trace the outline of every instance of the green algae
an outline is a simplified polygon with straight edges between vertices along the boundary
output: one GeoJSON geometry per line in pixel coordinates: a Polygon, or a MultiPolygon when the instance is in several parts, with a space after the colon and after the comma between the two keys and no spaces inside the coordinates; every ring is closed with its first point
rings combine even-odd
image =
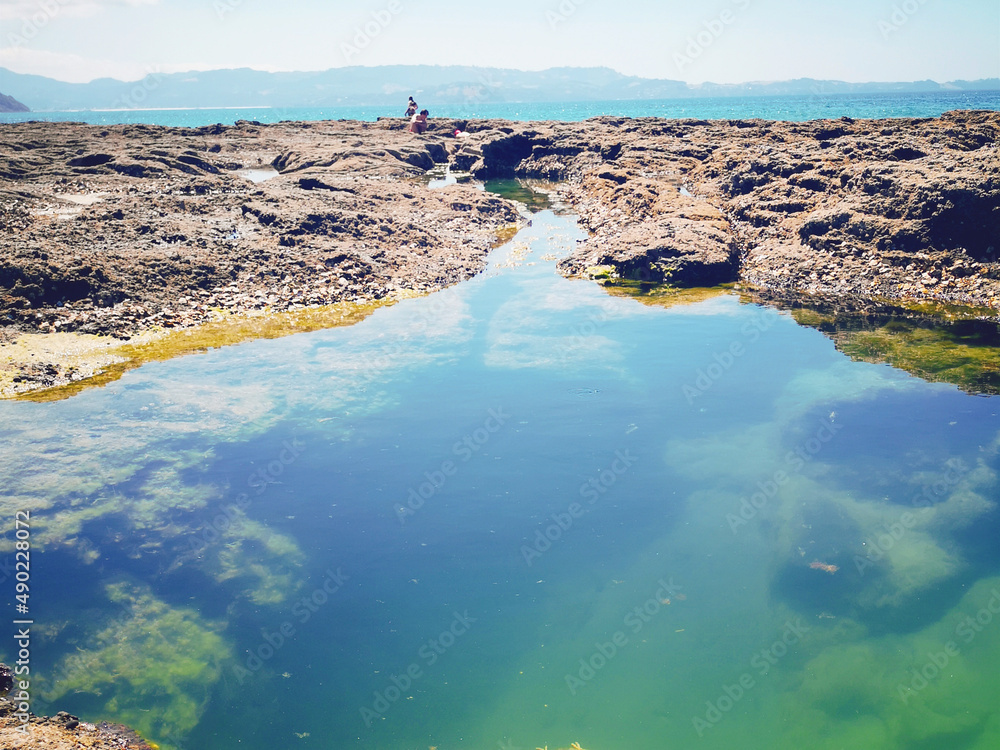
{"type": "Polygon", "coordinates": [[[787,737],[792,745],[829,749],[843,747],[937,747],[990,748],[1000,737],[1000,725],[995,718],[996,678],[1000,664],[1000,617],[990,617],[989,605],[1000,609],[1000,578],[979,580],[943,618],[915,633],[866,639],[864,643],[852,642],[827,645],[806,664],[792,687],[781,696],[781,714],[787,718],[787,737]],[[975,627],[968,624],[977,614],[980,618],[975,627]]]}
{"type": "Polygon", "coordinates": [[[893,321],[877,329],[839,333],[833,337],[838,348],[853,359],[876,363],[885,363],[906,371],[930,382],[948,382],[972,394],[1000,394],[1000,328],[991,324],[980,325],[946,324],[931,328],[902,321],[893,321]]]}
{"type": "MultiPolygon", "coordinates": [[[[1000,738],[1000,725],[995,710],[1000,663],[1000,578],[984,579],[967,588],[968,560],[953,535],[995,512],[997,438],[966,465],[953,461],[949,472],[915,472],[909,479],[915,490],[929,484],[949,487],[929,509],[875,496],[867,497],[828,485],[838,468],[819,453],[792,475],[738,531],[739,558],[749,557],[767,585],[767,597],[793,605],[809,629],[801,657],[793,649],[743,701],[742,724],[728,719],[712,730],[713,747],[738,746],[749,722],[756,722],[771,738],[770,747],[808,747],[829,750],[846,747],[991,749],[1000,738]],[[931,606],[934,588],[962,594],[914,632],[886,632],[881,625],[880,610],[931,606]],[[799,571],[795,586],[809,579],[808,561],[834,550],[841,568],[833,577],[815,577],[814,586],[822,593],[806,601],[793,597],[784,578],[789,570],[799,571]],[[885,543],[886,529],[893,524],[904,530],[885,543]],[[824,517],[821,535],[814,531],[813,522],[824,517]],[[903,512],[911,513],[904,528],[899,522],[903,512]],[[947,645],[958,654],[943,657],[947,645]],[[871,547],[881,534],[881,550],[871,547]],[[827,519],[839,519],[841,531],[827,519]]],[[[790,471],[780,458],[779,423],[798,420],[812,401],[784,416],[780,398],[776,403],[779,422],[741,427],[711,438],[671,443],[666,458],[673,468],[699,480],[723,479],[734,491],[703,490],[690,497],[691,513],[709,519],[707,536],[685,522],[683,535],[698,534],[698,539],[734,538],[730,528],[712,533],[710,525],[740,507],[739,497],[760,478],[790,471]],[[703,457],[726,455],[724,465],[703,457]]],[[[719,549],[699,548],[699,554],[720,555],[719,549]]],[[[680,540],[671,540],[669,548],[676,553],[680,540]]],[[[842,381],[840,388],[848,394],[852,384],[842,381]]],[[[675,655],[669,663],[677,671],[680,661],[675,655]]]]}
{"type": "Polygon", "coordinates": [[[288,600],[298,591],[300,584],[296,571],[306,558],[294,539],[274,531],[264,524],[246,518],[242,511],[230,511],[235,517],[233,523],[223,532],[219,543],[212,547],[205,565],[207,572],[220,584],[235,580],[241,595],[259,606],[277,606],[288,600]]]}
{"type": "MultiPolygon", "coordinates": [[[[914,489],[896,499],[836,487],[831,481],[839,467],[824,460],[821,451],[800,461],[781,437],[788,431],[794,433],[801,419],[817,403],[862,400],[883,387],[895,387],[871,369],[858,379],[831,373],[830,377],[817,379],[808,371],[791,382],[775,402],[776,421],[743,426],[702,439],[688,439],[668,444],[666,459],[673,470],[698,482],[715,482],[716,490],[701,493],[691,501],[717,519],[726,532],[765,546],[776,575],[775,592],[796,589],[809,562],[830,554],[843,569],[839,575],[853,577],[851,588],[830,596],[830,603],[866,622],[881,621],[907,609],[942,586],[953,584],[970,566],[955,536],[996,511],[997,475],[991,464],[1000,452],[1000,436],[967,460],[952,456],[939,471],[921,470],[898,478],[914,489]],[[774,478],[780,474],[783,478],[749,519],[740,515],[740,498],[763,477],[774,478]],[[915,507],[910,500],[928,486],[943,488],[929,507],[915,507]],[[885,542],[887,528],[902,527],[903,531],[885,542]],[[825,529],[822,540],[813,533],[814,524],[825,529]],[[727,456],[724,466],[719,464],[717,456],[727,456]]],[[[835,413],[831,413],[827,430],[837,441],[835,413]]],[[[838,369],[851,366],[845,361],[838,369]]]]}
{"type": "Polygon", "coordinates": [[[494,247],[498,247],[508,243],[517,235],[521,228],[518,224],[510,224],[500,228],[497,232],[496,239],[493,245],[494,247]]]}
{"type": "Polygon", "coordinates": [[[930,382],[950,383],[971,394],[1000,394],[1000,324],[978,317],[975,309],[947,307],[939,305],[921,305],[918,313],[909,317],[864,313],[834,313],[821,308],[798,307],[791,310],[792,317],[801,325],[819,330],[832,339],[838,349],[856,361],[891,365],[930,382]]]}
{"type": "Polygon", "coordinates": [[[547,209],[552,206],[552,201],[545,192],[532,188],[533,183],[517,179],[493,179],[485,182],[485,190],[506,199],[520,203],[526,206],[530,211],[535,212],[547,209]]]}
{"type": "MultiPolygon", "coordinates": [[[[0,510],[6,508],[13,518],[15,510],[32,510],[34,550],[61,549],[74,553],[83,564],[92,564],[101,558],[100,546],[108,545],[135,560],[154,552],[169,553],[176,559],[170,570],[189,564],[219,584],[232,582],[240,587],[237,595],[260,605],[278,605],[294,595],[300,584],[296,573],[304,557],[295,540],[247,517],[243,509],[231,506],[221,511],[224,488],[202,481],[185,481],[186,472],[203,470],[209,457],[198,450],[174,451],[167,445],[151,445],[143,459],[133,464],[129,476],[116,469],[115,476],[129,484],[123,491],[114,483],[99,488],[91,494],[67,493],[68,488],[78,488],[72,474],[80,468],[72,449],[58,459],[48,455],[39,460],[54,460],[67,473],[61,477],[56,471],[47,472],[44,485],[32,485],[32,493],[14,492],[0,500],[0,510]],[[95,522],[109,530],[96,544],[89,538],[95,522]],[[36,493],[49,491],[45,499],[36,493]]],[[[115,444],[95,453],[112,465],[119,456],[115,444]]],[[[13,551],[14,539],[0,539],[0,551],[13,551]]]]}
{"type": "MultiPolygon", "coordinates": [[[[146,737],[159,741],[163,738],[183,737],[198,724],[224,668],[233,658],[232,648],[220,633],[221,625],[204,620],[194,609],[172,607],[154,596],[149,587],[128,582],[116,582],[105,587],[109,601],[121,608],[121,614],[98,627],[76,652],[63,658],[53,670],[53,679],[42,697],[50,703],[78,694],[88,696],[94,717],[116,721],[134,728],[146,737]]],[[[175,746],[161,742],[160,746],[166,750],[175,746]]]]}
{"type": "Polygon", "coordinates": [[[832,339],[838,349],[856,361],[890,365],[929,382],[949,383],[972,395],[1000,395],[1000,323],[995,309],[941,303],[898,300],[792,296],[772,296],[757,289],[741,287],[741,297],[748,302],[773,306],[789,312],[798,325],[815,329],[832,339]]]}
{"type": "Polygon", "coordinates": [[[710,299],[732,293],[733,285],[729,284],[712,287],[679,287],[666,284],[656,284],[640,281],[614,278],[607,267],[598,266],[588,270],[588,275],[592,270],[598,273],[591,277],[598,280],[606,292],[612,296],[632,298],[645,305],[666,308],[695,304],[710,299]]]}

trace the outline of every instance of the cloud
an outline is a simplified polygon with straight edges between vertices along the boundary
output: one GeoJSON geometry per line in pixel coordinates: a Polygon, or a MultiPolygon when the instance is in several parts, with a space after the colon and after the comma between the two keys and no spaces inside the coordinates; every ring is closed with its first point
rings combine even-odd
{"type": "Polygon", "coordinates": [[[151,71],[139,63],[89,58],[74,54],[47,51],[15,46],[0,49],[0,66],[19,73],[45,76],[72,83],[86,83],[97,78],[108,77],[126,81],[139,81],[151,71]]]}
{"type": "Polygon", "coordinates": [[[43,25],[57,16],[63,15],[76,18],[94,16],[108,9],[123,7],[134,7],[159,4],[159,0],[6,0],[0,7],[0,20],[20,20],[37,25],[43,25]]]}

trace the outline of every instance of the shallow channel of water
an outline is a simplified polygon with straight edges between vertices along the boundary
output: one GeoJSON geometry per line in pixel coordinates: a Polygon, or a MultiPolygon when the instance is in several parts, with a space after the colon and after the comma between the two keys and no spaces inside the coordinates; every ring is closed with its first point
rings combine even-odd
{"type": "Polygon", "coordinates": [[[543,209],[513,241],[494,252],[487,273],[443,292],[378,310],[354,326],[241,345],[141,367],[116,382],[57,403],[0,404],[7,517],[29,508],[33,520],[36,707],[126,721],[169,748],[564,748],[577,741],[583,748],[996,748],[1000,739],[1000,563],[996,472],[1000,466],[1000,402],[878,364],[853,361],[817,330],[800,327],[790,315],[725,294],[674,307],[647,305],[556,274],[554,264],[582,235],[573,218],[543,209]]]}

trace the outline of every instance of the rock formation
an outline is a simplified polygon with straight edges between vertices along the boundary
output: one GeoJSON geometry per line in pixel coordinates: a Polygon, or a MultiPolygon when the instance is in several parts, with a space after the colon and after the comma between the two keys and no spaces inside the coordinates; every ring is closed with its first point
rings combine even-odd
{"type": "Polygon", "coordinates": [[[997,149],[1000,113],[961,111],[933,119],[843,120],[796,123],[764,121],[717,121],[599,118],[581,123],[514,123],[476,135],[463,159],[477,177],[516,176],[569,181],[568,196],[592,234],[561,267],[568,274],[582,274],[592,266],[612,266],[622,277],[686,285],[737,281],[766,290],[912,302],[935,301],[1000,309],[1000,154],[997,149]]]}
{"type": "Polygon", "coordinates": [[[65,712],[60,712],[54,717],[31,717],[26,732],[22,732],[20,722],[14,716],[15,708],[11,701],[0,697],[0,747],[22,750],[155,750],[128,727],[105,722],[94,724],[85,722],[65,712]]]}

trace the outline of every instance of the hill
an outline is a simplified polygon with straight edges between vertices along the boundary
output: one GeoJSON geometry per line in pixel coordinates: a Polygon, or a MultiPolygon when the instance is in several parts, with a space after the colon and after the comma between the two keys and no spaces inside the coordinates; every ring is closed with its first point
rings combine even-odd
{"type": "Polygon", "coordinates": [[[31,110],[19,101],[10,96],[0,93],[0,112],[27,112],[31,110]]]}
{"type": "Polygon", "coordinates": [[[870,94],[893,92],[906,93],[975,90],[1000,90],[1000,79],[938,83],[933,81],[868,83],[799,79],[790,81],[692,85],[681,81],[626,76],[608,68],[559,68],[530,72],[506,69],[460,66],[382,66],[337,68],[324,71],[271,73],[246,68],[166,74],[152,73],[139,81],[125,82],[104,77],[87,83],[69,83],[39,76],[20,74],[0,68],[0,89],[27,103],[35,111],[150,108],[289,107],[398,106],[410,93],[429,106],[507,102],[543,102],[665,99],[734,96],[870,94]]]}

